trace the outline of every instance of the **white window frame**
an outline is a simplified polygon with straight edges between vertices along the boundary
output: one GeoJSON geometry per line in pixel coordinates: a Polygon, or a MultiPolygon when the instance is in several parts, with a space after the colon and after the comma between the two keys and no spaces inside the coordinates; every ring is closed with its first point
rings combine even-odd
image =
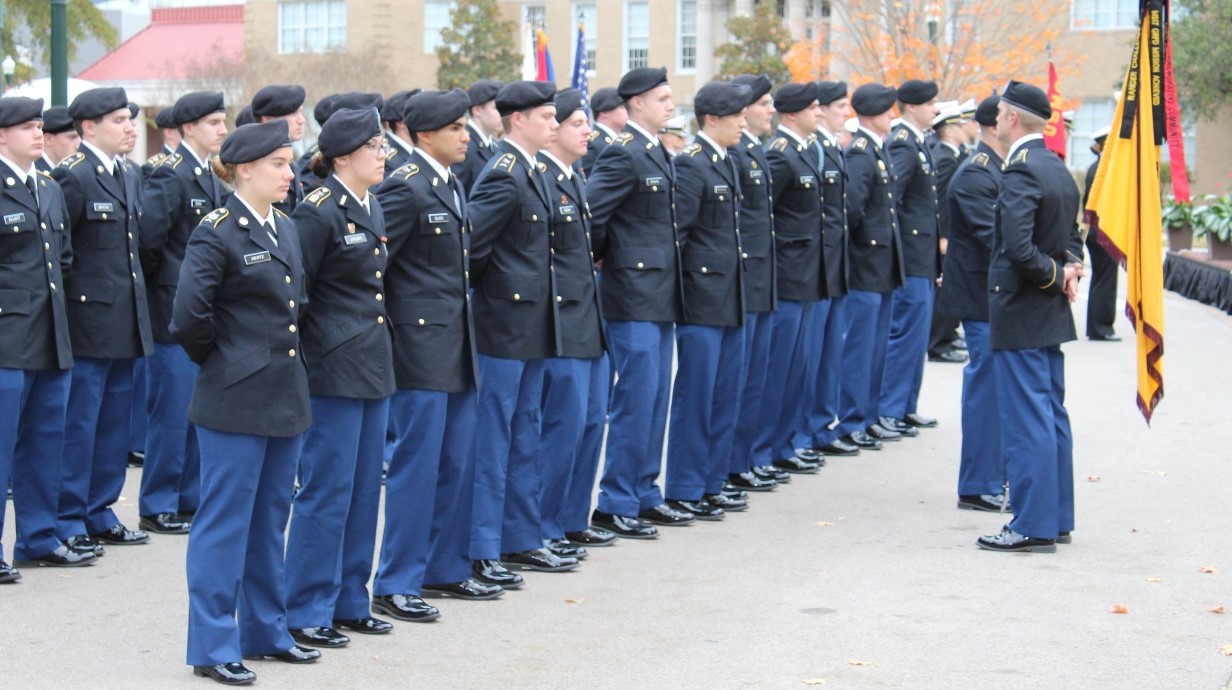
{"type": "Polygon", "coordinates": [[[677,74],[692,74],[696,72],[699,55],[698,50],[699,41],[698,8],[699,0],[677,0],[676,47],[677,74]],[[692,8],[692,34],[684,34],[685,6],[687,2],[692,8]],[[692,65],[685,65],[685,59],[686,39],[691,39],[692,59],[692,65]]]}
{"type": "Polygon", "coordinates": [[[623,9],[624,15],[622,23],[623,28],[622,45],[622,72],[627,72],[635,67],[642,66],[650,66],[650,10],[648,0],[625,0],[623,9]],[[645,29],[645,34],[641,36],[632,36],[630,32],[630,12],[634,6],[641,7],[644,11],[646,16],[645,29]],[[633,39],[641,42],[640,49],[645,51],[645,57],[642,64],[634,65],[630,58],[630,52],[634,49],[631,43],[633,39]]]}
{"type": "Polygon", "coordinates": [[[297,54],[333,52],[346,50],[347,42],[347,9],[345,0],[283,0],[277,4],[277,49],[279,54],[297,54]],[[312,6],[320,6],[324,23],[309,24],[309,11],[312,6]],[[298,9],[300,25],[287,28],[287,19],[298,9]],[[311,37],[310,32],[323,31],[324,41],[318,41],[316,37],[311,37]],[[293,38],[287,35],[293,32],[293,38]]]}
{"type": "Polygon", "coordinates": [[[423,53],[427,55],[435,55],[437,47],[444,44],[441,33],[444,29],[450,26],[452,13],[456,3],[451,0],[425,0],[423,7],[423,53]],[[429,16],[435,11],[443,12],[442,16],[429,16]]]}
{"type": "Polygon", "coordinates": [[[584,49],[587,53],[586,57],[587,77],[593,77],[596,73],[598,38],[597,26],[598,22],[598,11],[597,2],[592,0],[581,2],[575,2],[573,6],[573,21],[571,37],[573,51],[571,65],[576,63],[576,30],[579,22],[584,22],[585,27],[584,44],[584,49]],[[590,14],[589,20],[583,15],[590,14]]]}
{"type": "Polygon", "coordinates": [[[1071,4],[1070,29],[1074,31],[1122,31],[1138,29],[1137,0],[1074,0],[1071,4]],[[1093,18],[1103,13],[1110,17],[1108,26],[1097,26],[1093,18]]]}

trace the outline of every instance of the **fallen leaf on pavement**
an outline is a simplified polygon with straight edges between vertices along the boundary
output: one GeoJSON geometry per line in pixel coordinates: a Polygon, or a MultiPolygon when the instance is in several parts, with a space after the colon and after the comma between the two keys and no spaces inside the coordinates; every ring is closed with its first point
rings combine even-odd
{"type": "Polygon", "coordinates": [[[816,686],[825,685],[827,681],[821,678],[809,678],[802,680],[803,684],[812,686],[816,686]]]}
{"type": "Polygon", "coordinates": [[[1208,609],[1208,612],[1216,614],[1222,614],[1226,612],[1223,606],[1216,606],[1208,609]]]}
{"type": "Polygon", "coordinates": [[[586,602],[585,598],[567,598],[564,600],[566,604],[581,604],[586,602]]]}
{"type": "Polygon", "coordinates": [[[1202,566],[1198,569],[1200,573],[1211,574],[1215,574],[1219,572],[1215,567],[1209,566],[1202,566]]]}
{"type": "Polygon", "coordinates": [[[1127,606],[1121,603],[1116,603],[1111,607],[1110,612],[1116,614],[1128,614],[1129,610],[1127,606]]]}
{"type": "Polygon", "coordinates": [[[1097,482],[1101,481],[1101,477],[1097,475],[1090,475],[1086,478],[1088,482],[1097,482]]]}
{"type": "Polygon", "coordinates": [[[834,526],[835,522],[823,521],[817,521],[819,522],[815,522],[816,526],[828,527],[829,526],[834,526]]]}
{"type": "Polygon", "coordinates": [[[1152,583],[1160,583],[1164,581],[1163,578],[1153,577],[1147,577],[1145,582],[1152,583]]]}
{"type": "Polygon", "coordinates": [[[1227,644],[1219,649],[1221,655],[1228,656],[1232,656],[1232,644],[1227,644]]]}
{"type": "Polygon", "coordinates": [[[1135,528],[1131,528],[1131,533],[1137,533],[1140,531],[1135,528]]]}
{"type": "Polygon", "coordinates": [[[849,659],[847,664],[854,666],[868,666],[872,665],[872,662],[855,659],[849,659]]]}

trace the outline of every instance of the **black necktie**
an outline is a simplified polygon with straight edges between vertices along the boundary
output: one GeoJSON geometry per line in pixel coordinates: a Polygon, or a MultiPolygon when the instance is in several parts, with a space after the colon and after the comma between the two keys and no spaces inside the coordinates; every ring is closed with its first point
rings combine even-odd
{"type": "Polygon", "coordinates": [[[453,192],[455,209],[460,217],[464,216],[462,205],[462,196],[456,175],[451,175],[448,182],[453,192]]]}
{"type": "Polygon", "coordinates": [[[126,189],[123,171],[120,163],[117,162],[113,164],[113,176],[118,185],[122,199],[126,199],[126,189]]]}
{"type": "Polygon", "coordinates": [[[39,210],[39,203],[34,173],[26,176],[26,185],[30,193],[35,204],[35,208],[39,210]]]}

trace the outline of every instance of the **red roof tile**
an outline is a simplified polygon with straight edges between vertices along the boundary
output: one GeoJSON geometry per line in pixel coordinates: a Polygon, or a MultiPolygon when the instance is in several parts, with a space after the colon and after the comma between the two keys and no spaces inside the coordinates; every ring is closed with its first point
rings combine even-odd
{"type": "Polygon", "coordinates": [[[244,5],[198,7],[154,9],[149,26],[81,72],[79,78],[101,82],[184,79],[199,76],[216,62],[241,63],[244,55],[244,5]]]}

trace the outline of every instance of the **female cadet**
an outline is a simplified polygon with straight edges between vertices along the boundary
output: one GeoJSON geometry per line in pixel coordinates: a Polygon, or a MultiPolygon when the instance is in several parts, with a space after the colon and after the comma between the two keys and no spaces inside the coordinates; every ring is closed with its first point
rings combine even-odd
{"type": "Polygon", "coordinates": [[[371,617],[367,583],[372,574],[380,498],[385,432],[394,380],[391,336],[386,316],[382,278],[386,270],[385,224],[379,203],[368,190],[383,180],[385,153],[379,116],[375,109],[342,109],[330,115],[321,132],[311,171],[325,183],[306,197],[293,212],[303,259],[308,298],[301,320],[314,423],[307,435],[300,463],[301,484],[290,526],[287,556],[287,618],[292,637],[301,644],[325,648],[342,647],[350,641],[337,627],[367,634],[389,633],[393,625],[371,617]]]}
{"type": "Polygon", "coordinates": [[[307,376],[298,333],[298,305],[305,299],[302,262],[294,223],[271,205],[285,198],[293,177],[287,123],[282,120],[239,127],[224,142],[214,168],[219,177],[236,190],[224,206],[207,215],[189,241],[172,310],[171,333],[200,368],[187,418],[196,425],[201,457],[201,501],[190,536],[186,561],[190,603],[187,660],[197,674],[225,684],[247,684],[256,677],[239,659],[268,657],[291,663],[315,662],[321,652],[296,646],[287,630],[284,585],[284,538],[296,466],[311,417],[307,376]]]}

